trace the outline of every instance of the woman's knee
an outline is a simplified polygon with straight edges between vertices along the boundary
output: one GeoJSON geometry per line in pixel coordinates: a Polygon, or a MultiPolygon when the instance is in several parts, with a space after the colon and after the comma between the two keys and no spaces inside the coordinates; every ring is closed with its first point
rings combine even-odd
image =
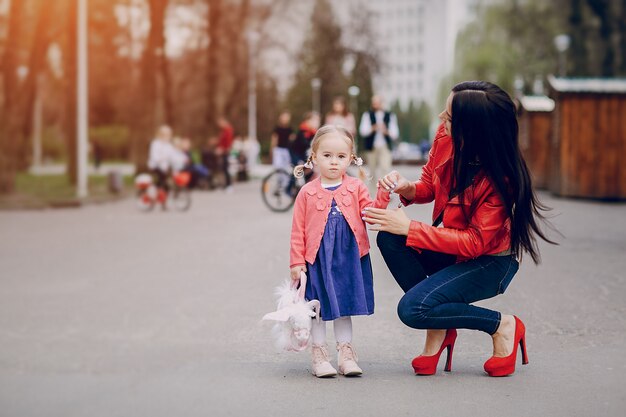
{"type": "Polygon", "coordinates": [[[421,303],[416,302],[414,297],[406,296],[409,294],[405,294],[400,300],[398,304],[397,311],[398,316],[403,323],[408,326],[414,328],[426,328],[422,326],[427,318],[427,314],[429,310],[428,306],[421,303]]]}
{"type": "Polygon", "coordinates": [[[377,245],[382,252],[387,249],[394,249],[399,247],[404,248],[406,245],[406,237],[404,236],[396,235],[388,232],[380,231],[377,235],[376,239],[377,245]]]}

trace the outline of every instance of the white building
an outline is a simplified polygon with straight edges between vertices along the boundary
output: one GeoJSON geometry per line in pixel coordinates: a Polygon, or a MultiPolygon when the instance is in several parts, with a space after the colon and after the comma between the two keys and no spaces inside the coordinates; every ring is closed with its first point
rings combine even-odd
{"type": "Polygon", "coordinates": [[[351,11],[358,7],[367,8],[372,12],[372,29],[379,41],[377,45],[382,64],[381,72],[374,78],[374,88],[377,93],[382,95],[388,104],[398,100],[403,108],[411,101],[417,104],[422,100],[434,106],[441,79],[452,70],[456,34],[468,16],[469,0],[348,0],[333,3],[339,17],[344,22],[349,20],[351,11]]]}
{"type": "MultiPolygon", "coordinates": [[[[469,7],[475,0],[336,0],[331,2],[336,12],[337,21],[347,28],[351,23],[351,18],[355,8],[366,8],[372,12],[372,30],[376,35],[377,43],[374,47],[380,54],[382,67],[380,72],[374,79],[374,88],[377,93],[383,96],[387,105],[399,100],[402,106],[407,106],[411,99],[415,104],[425,100],[431,106],[436,106],[437,94],[441,79],[450,73],[453,65],[454,49],[457,32],[470,18],[469,7]]],[[[261,59],[267,69],[281,81],[279,88],[283,93],[287,89],[296,70],[293,59],[300,47],[308,28],[308,14],[312,10],[315,0],[294,0],[289,6],[299,11],[286,20],[272,22],[272,32],[276,32],[276,38],[280,40],[282,47],[266,51],[261,59]]],[[[356,41],[345,38],[346,43],[356,41]]]]}

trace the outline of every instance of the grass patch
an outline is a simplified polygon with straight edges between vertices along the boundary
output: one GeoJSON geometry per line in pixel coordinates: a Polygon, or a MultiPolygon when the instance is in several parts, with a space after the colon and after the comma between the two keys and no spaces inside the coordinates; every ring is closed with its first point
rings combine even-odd
{"type": "Polygon", "coordinates": [[[112,194],[108,189],[108,178],[104,176],[89,176],[88,181],[89,196],[83,200],[76,198],[76,187],[70,184],[67,175],[35,175],[27,173],[19,173],[16,177],[15,194],[0,197],[0,209],[21,209],[55,207],[64,207],[79,206],[84,203],[101,202],[126,196],[132,191],[133,183],[133,177],[129,176],[123,178],[124,188],[121,194],[112,194]]]}

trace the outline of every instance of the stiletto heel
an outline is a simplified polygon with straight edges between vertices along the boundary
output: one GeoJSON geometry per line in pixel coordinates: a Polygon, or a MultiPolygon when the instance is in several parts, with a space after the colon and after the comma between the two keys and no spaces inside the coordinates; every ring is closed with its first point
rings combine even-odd
{"type": "Polygon", "coordinates": [[[526,347],[525,334],[524,334],[521,339],[520,342],[520,346],[522,354],[522,364],[525,365],[529,363],[527,354],[526,347]]]}
{"type": "Polygon", "coordinates": [[[447,372],[451,372],[452,361],[452,357],[454,345],[454,343],[450,345],[449,345],[447,349],[447,357],[446,364],[444,368],[444,371],[447,372]]]}
{"type": "Polygon", "coordinates": [[[485,362],[484,369],[490,376],[495,377],[507,376],[513,374],[515,371],[518,343],[522,354],[522,364],[528,364],[528,358],[526,349],[525,332],[525,327],[522,321],[514,315],[515,321],[515,326],[513,350],[510,355],[503,357],[497,357],[493,356],[485,362]]]}
{"type": "Polygon", "coordinates": [[[451,372],[453,350],[457,335],[456,329],[448,329],[443,342],[437,354],[430,356],[421,355],[414,358],[412,362],[412,367],[417,375],[432,375],[436,373],[437,364],[438,364],[441,353],[447,348],[447,358],[444,370],[447,372],[451,372]]]}

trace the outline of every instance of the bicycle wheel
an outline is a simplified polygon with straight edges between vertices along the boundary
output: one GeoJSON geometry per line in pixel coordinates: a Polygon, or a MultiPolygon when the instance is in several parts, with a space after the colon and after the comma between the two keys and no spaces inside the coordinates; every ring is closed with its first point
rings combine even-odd
{"type": "Polygon", "coordinates": [[[277,169],[266,176],[262,181],[262,185],[261,189],[263,200],[269,209],[276,212],[283,212],[289,210],[295,202],[295,192],[291,193],[291,189],[295,190],[295,183],[292,179],[291,175],[281,169],[277,169]]]}
{"type": "Polygon", "coordinates": [[[183,188],[175,186],[171,193],[171,202],[174,208],[179,211],[185,211],[189,209],[191,205],[191,192],[187,187],[183,188]]]}

